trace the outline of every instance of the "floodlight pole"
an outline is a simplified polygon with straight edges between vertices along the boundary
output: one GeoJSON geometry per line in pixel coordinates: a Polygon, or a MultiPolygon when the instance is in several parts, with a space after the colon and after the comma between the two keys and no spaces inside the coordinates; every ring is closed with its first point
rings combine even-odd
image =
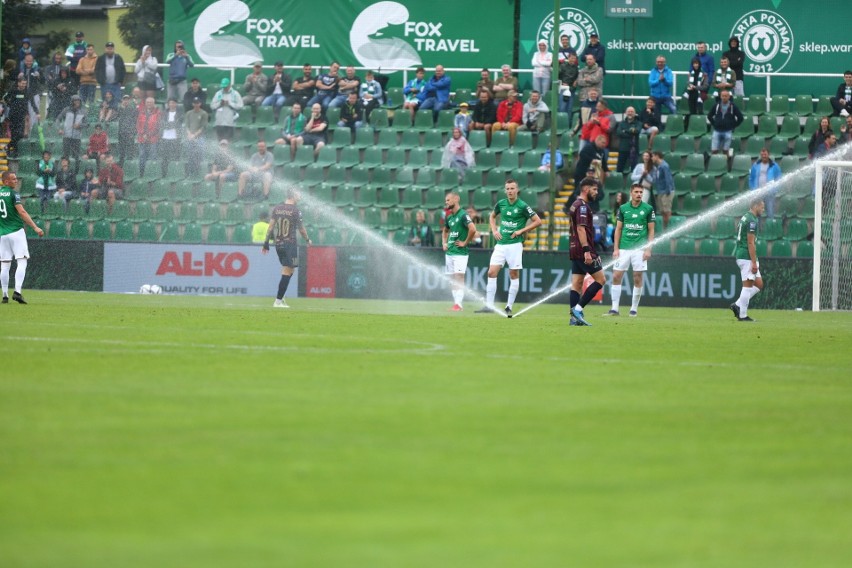
{"type": "Polygon", "coordinates": [[[547,232],[547,245],[545,250],[551,250],[553,241],[555,228],[555,198],[557,193],[556,188],[556,163],[558,115],[559,82],[559,65],[558,61],[560,42],[560,20],[561,0],[554,0],[553,25],[550,38],[553,51],[552,62],[552,76],[550,108],[551,123],[550,128],[550,165],[549,172],[550,176],[549,187],[549,220],[547,232]]]}

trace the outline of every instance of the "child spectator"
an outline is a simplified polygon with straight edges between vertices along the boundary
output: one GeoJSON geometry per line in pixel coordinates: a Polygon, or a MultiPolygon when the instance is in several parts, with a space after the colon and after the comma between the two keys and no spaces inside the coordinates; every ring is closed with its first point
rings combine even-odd
{"type": "Polygon", "coordinates": [[[104,131],[101,124],[96,124],[95,129],[89,140],[89,144],[86,153],[90,159],[99,159],[100,155],[109,151],[108,137],[106,131],[104,131]]]}

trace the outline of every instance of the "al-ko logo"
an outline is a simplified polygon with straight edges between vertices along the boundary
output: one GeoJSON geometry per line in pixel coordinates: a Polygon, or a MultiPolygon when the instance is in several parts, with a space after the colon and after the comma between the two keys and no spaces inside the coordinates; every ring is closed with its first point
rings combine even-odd
{"type": "Polygon", "coordinates": [[[194,47],[206,64],[226,66],[249,66],[255,61],[264,59],[260,48],[320,48],[315,35],[292,35],[285,33],[284,20],[280,18],[252,18],[249,6],[241,0],[217,0],[205,9],[197,19],[194,30],[194,47]],[[244,33],[234,33],[235,28],[244,33]]]}
{"type": "Polygon", "coordinates": [[[754,10],[739,18],[733,28],[730,35],[739,37],[741,41],[741,47],[747,57],[747,65],[745,70],[754,73],[771,73],[780,71],[787,65],[793,53],[794,41],[792,30],[789,24],[782,16],[775,12],[767,10],[754,10]]]}
{"type": "Polygon", "coordinates": [[[177,252],[169,251],[164,254],[156,273],[159,276],[171,274],[179,276],[207,276],[240,277],[245,275],[249,269],[249,261],[245,254],[240,252],[224,253],[206,252],[202,258],[194,258],[192,252],[183,252],[180,257],[177,252]]]}
{"type": "Polygon", "coordinates": [[[584,11],[570,7],[560,9],[559,33],[553,34],[553,11],[543,20],[538,29],[536,36],[536,43],[543,39],[551,46],[558,45],[561,35],[567,35],[569,39],[569,45],[575,49],[580,55],[588,44],[590,35],[598,32],[598,27],[594,20],[584,11]]]}
{"type": "Polygon", "coordinates": [[[473,39],[445,38],[442,22],[424,21],[410,21],[409,9],[399,2],[381,1],[367,7],[355,18],[350,31],[350,44],[352,51],[362,66],[378,69],[400,68],[422,65],[421,52],[480,53],[473,39]]]}

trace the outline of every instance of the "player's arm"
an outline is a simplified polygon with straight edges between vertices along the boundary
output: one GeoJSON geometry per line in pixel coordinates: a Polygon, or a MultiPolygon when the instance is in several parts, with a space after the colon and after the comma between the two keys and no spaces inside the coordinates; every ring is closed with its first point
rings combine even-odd
{"type": "Polygon", "coordinates": [[[648,260],[652,254],[651,249],[650,243],[654,240],[655,236],[655,223],[649,222],[648,227],[648,242],[643,252],[643,259],[648,260]]]}
{"type": "Polygon", "coordinates": [[[269,251],[269,243],[273,236],[274,232],[274,228],[276,225],[278,220],[278,216],[273,216],[268,227],[264,243],[261,250],[261,254],[267,254],[269,251]]]}
{"type": "Polygon", "coordinates": [[[747,243],[749,256],[751,260],[751,265],[752,273],[757,273],[758,268],[757,264],[756,247],[756,240],[755,233],[749,232],[747,235],[747,243]]]}
{"type": "MultiPolygon", "coordinates": [[[[612,258],[614,259],[618,258],[620,254],[620,250],[619,245],[621,239],[621,235],[623,230],[623,222],[619,219],[616,224],[615,232],[613,237],[614,245],[612,258]]],[[[649,226],[649,231],[653,231],[653,228],[649,226]]]]}
{"type": "Polygon", "coordinates": [[[15,206],[18,213],[22,220],[35,231],[38,236],[41,237],[44,235],[44,231],[39,227],[36,224],[33,220],[29,215],[22,204],[18,203],[15,206]]]}
{"type": "Polygon", "coordinates": [[[312,245],[312,242],[308,235],[306,229],[303,224],[300,223],[300,233],[305,241],[306,241],[308,245],[312,245]]]}
{"type": "Polygon", "coordinates": [[[515,237],[523,235],[535,229],[540,226],[542,222],[540,218],[537,214],[533,214],[528,220],[528,221],[524,228],[513,233],[515,237]]]}
{"type": "Polygon", "coordinates": [[[448,249],[448,239],[449,231],[448,229],[445,225],[442,229],[442,249],[445,251],[449,250],[448,249]]]}
{"type": "Polygon", "coordinates": [[[471,241],[475,238],[477,233],[475,224],[471,220],[467,225],[468,232],[467,237],[464,241],[457,241],[457,246],[462,247],[467,247],[471,241]]]}
{"type": "Polygon", "coordinates": [[[496,211],[492,210],[489,216],[489,221],[490,227],[492,234],[497,241],[501,241],[501,235],[497,226],[496,223],[497,214],[496,211]]]}
{"type": "Polygon", "coordinates": [[[592,258],[591,247],[588,241],[587,237],[586,232],[582,226],[577,226],[577,234],[581,247],[584,252],[584,264],[592,264],[592,258]]]}

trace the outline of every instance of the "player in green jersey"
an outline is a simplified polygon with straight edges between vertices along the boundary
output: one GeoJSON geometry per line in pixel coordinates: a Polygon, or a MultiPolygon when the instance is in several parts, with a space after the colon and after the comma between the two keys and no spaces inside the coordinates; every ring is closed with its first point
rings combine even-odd
{"type": "Polygon", "coordinates": [[[519,277],[522,267],[522,259],[524,235],[541,225],[541,219],[530,206],[518,198],[518,183],[512,179],[507,179],[504,186],[506,198],[498,201],[491,213],[489,219],[491,231],[496,243],[490,260],[486,292],[486,305],[476,313],[485,313],[495,311],[494,302],[497,286],[497,277],[503,265],[508,265],[510,278],[508,297],[505,313],[511,318],[513,304],[519,289],[519,277]],[[498,216],[501,224],[497,226],[498,216]]]}
{"type": "Polygon", "coordinates": [[[644,273],[647,269],[647,261],[651,255],[651,248],[645,245],[654,239],[655,223],[655,212],[652,206],[642,201],[644,189],[640,183],[632,183],[630,191],[630,201],[618,208],[614,242],[613,260],[615,260],[611,290],[612,298],[612,307],[604,316],[618,316],[620,299],[622,288],[621,283],[626,271],[632,267],[633,273],[633,288],[631,308],[629,314],[632,318],[636,316],[643,288],[644,273]]]}
{"type": "Polygon", "coordinates": [[[453,284],[452,295],[455,302],[450,311],[463,311],[463,305],[465,275],[469,256],[468,245],[476,235],[476,228],[469,214],[460,207],[460,195],[456,192],[451,192],[445,196],[445,203],[448,213],[442,233],[442,243],[445,254],[445,265],[447,274],[452,274],[453,284]]]}
{"type": "Polygon", "coordinates": [[[2,287],[2,304],[9,303],[8,292],[10,276],[11,263],[14,258],[17,262],[15,277],[15,285],[12,299],[21,304],[27,303],[21,294],[29,256],[27,241],[24,226],[26,222],[41,238],[45,232],[36,225],[24,208],[17,190],[18,180],[15,173],[7,171],[2,173],[2,187],[0,187],[0,283],[2,287]]]}
{"type": "Polygon", "coordinates": [[[751,298],[763,289],[764,285],[759,269],[759,263],[756,253],[756,241],[758,229],[759,217],[764,213],[765,205],[761,198],[751,202],[749,211],[742,216],[737,227],[736,245],[734,251],[736,261],[741,273],[742,285],[741,293],[737,301],[729,306],[738,321],[753,322],[754,320],[748,316],[748,306],[751,298]]]}

